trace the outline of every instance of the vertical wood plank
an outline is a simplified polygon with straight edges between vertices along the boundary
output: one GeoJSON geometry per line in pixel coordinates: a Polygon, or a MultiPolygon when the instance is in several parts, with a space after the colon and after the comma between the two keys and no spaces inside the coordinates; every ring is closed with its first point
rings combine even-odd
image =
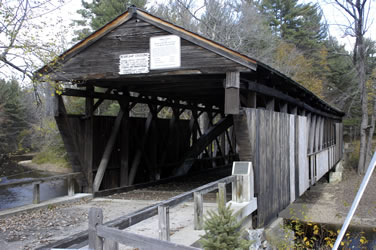
{"type": "Polygon", "coordinates": [[[311,125],[312,114],[310,113],[308,113],[307,116],[307,136],[306,134],[307,140],[307,153],[309,154],[311,151],[310,144],[311,146],[311,139],[310,135],[311,125]]]}
{"type": "MultiPolygon", "coordinates": [[[[94,143],[93,145],[94,138],[93,140],[94,132],[94,98],[90,97],[86,97],[85,102],[85,114],[88,118],[89,119],[85,120],[84,151],[84,163],[83,167],[86,168],[85,170],[87,178],[88,184],[87,189],[86,187],[86,192],[92,192],[93,182],[93,159],[94,143]]],[[[86,89],[87,92],[90,93],[94,92],[94,86],[87,86],[86,89]]],[[[82,145],[78,145],[79,147],[82,145]]]]}
{"type": "Polygon", "coordinates": [[[159,239],[161,240],[170,241],[170,230],[169,207],[167,206],[158,206],[158,210],[159,226],[159,239]]]}
{"type": "Polygon", "coordinates": [[[103,214],[102,209],[93,207],[89,210],[89,219],[88,233],[89,249],[102,250],[103,248],[103,242],[101,238],[97,235],[96,228],[97,225],[102,225],[103,223],[103,214]]]}
{"type": "Polygon", "coordinates": [[[225,106],[224,110],[225,114],[239,114],[240,106],[240,97],[239,93],[240,83],[240,73],[238,72],[226,72],[225,87],[225,106]]]}
{"type": "Polygon", "coordinates": [[[259,156],[259,178],[260,188],[258,198],[258,211],[257,209],[258,217],[258,227],[263,227],[265,222],[265,218],[268,213],[268,205],[266,201],[268,199],[267,180],[266,175],[267,177],[267,165],[266,161],[267,141],[268,132],[266,126],[266,111],[262,110],[258,110],[259,120],[259,128],[258,132],[259,136],[259,150],[258,148],[259,156]]]}
{"type": "Polygon", "coordinates": [[[299,140],[299,152],[298,150],[299,158],[299,195],[302,195],[309,187],[309,177],[308,164],[307,153],[306,155],[307,149],[307,143],[306,132],[305,130],[307,126],[306,125],[306,117],[300,116],[298,116],[298,120],[299,140]]]}
{"type": "Polygon", "coordinates": [[[295,185],[295,136],[295,118],[293,115],[289,115],[289,156],[290,176],[290,203],[291,203],[295,200],[296,196],[295,191],[296,190],[295,185]]]}
{"type": "Polygon", "coordinates": [[[120,187],[129,185],[129,131],[130,127],[129,122],[130,124],[129,117],[129,104],[128,97],[126,97],[124,101],[119,103],[124,114],[123,117],[121,131],[121,141],[120,150],[121,154],[120,159],[120,187]]]}

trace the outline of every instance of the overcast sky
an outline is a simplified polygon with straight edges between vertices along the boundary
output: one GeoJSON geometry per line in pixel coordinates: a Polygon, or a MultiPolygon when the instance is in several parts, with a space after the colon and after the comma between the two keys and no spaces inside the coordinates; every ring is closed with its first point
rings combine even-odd
{"type": "MultiPolygon", "coordinates": [[[[344,12],[337,7],[332,4],[333,1],[327,0],[302,0],[300,1],[306,3],[308,2],[319,3],[323,10],[325,19],[329,25],[329,31],[330,35],[334,36],[343,44],[345,44],[347,49],[352,50],[354,38],[345,35],[345,30],[343,25],[348,25],[348,20],[343,16],[344,12]]],[[[81,0],[67,0],[63,8],[59,11],[61,16],[66,20],[67,24],[71,24],[71,20],[76,19],[81,17],[75,11],[81,8],[81,0]]],[[[376,6],[369,14],[370,20],[369,24],[370,28],[366,36],[376,40],[376,24],[373,22],[375,21],[373,17],[376,17],[376,6]]],[[[156,2],[166,1],[164,0],[153,0],[156,2]]]]}
{"type": "MultiPolygon", "coordinates": [[[[58,37],[62,37],[64,41],[60,41],[59,47],[60,45],[61,52],[72,46],[71,41],[73,37],[73,28],[69,26],[72,24],[72,20],[80,19],[80,15],[75,12],[83,7],[81,5],[81,0],[66,0],[63,6],[57,10],[41,18],[51,24],[43,29],[35,31],[27,31],[31,33],[36,33],[38,37],[44,41],[46,41],[52,37],[52,40],[58,37]],[[59,33],[63,32],[63,37],[59,33]]],[[[337,7],[337,8],[331,3],[327,2],[332,0],[330,0],[299,0],[306,3],[307,2],[319,3],[323,10],[326,21],[329,25],[329,31],[330,35],[334,36],[343,44],[345,44],[348,51],[352,51],[354,39],[351,37],[345,35],[344,25],[348,25],[348,21],[344,16],[344,12],[337,7]],[[337,24],[342,24],[342,26],[337,24]]],[[[370,27],[366,36],[376,41],[376,25],[373,17],[376,17],[375,6],[369,13],[370,18],[369,23],[370,27]]],[[[1,76],[12,75],[2,67],[0,70],[1,76]]],[[[165,2],[168,0],[151,0],[152,3],[159,2],[165,2]]],[[[373,2],[376,7],[374,0],[368,0],[373,2]]],[[[201,0],[197,0],[199,5],[201,0]]]]}

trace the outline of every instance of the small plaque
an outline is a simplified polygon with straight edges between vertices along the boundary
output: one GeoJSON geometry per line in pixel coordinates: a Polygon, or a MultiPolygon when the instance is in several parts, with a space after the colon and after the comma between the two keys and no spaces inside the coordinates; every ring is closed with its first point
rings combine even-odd
{"type": "Polygon", "coordinates": [[[233,171],[232,175],[247,175],[249,171],[249,163],[247,162],[234,162],[233,171]]]}
{"type": "Polygon", "coordinates": [[[149,53],[138,53],[134,54],[124,54],[119,56],[119,74],[123,75],[124,74],[137,74],[148,73],[149,71],[149,53]]]}
{"type": "Polygon", "coordinates": [[[162,69],[175,68],[179,68],[181,65],[181,54],[180,37],[175,35],[170,35],[166,36],[159,36],[150,38],[150,69],[153,70],[162,69]]]}

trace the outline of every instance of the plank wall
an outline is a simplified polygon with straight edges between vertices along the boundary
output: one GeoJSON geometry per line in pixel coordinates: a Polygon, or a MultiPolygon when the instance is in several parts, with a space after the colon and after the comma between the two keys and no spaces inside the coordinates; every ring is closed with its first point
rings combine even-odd
{"type": "Polygon", "coordinates": [[[255,176],[255,193],[258,199],[257,226],[261,227],[269,223],[285,208],[328,172],[338,161],[342,156],[342,125],[338,123],[332,126],[336,134],[333,142],[324,146],[325,137],[329,141],[329,135],[324,135],[324,124],[324,119],[319,117],[301,116],[291,114],[260,109],[244,108],[243,114],[234,118],[240,160],[253,161],[255,176]],[[310,152],[309,147],[310,142],[316,149],[310,152]]]}

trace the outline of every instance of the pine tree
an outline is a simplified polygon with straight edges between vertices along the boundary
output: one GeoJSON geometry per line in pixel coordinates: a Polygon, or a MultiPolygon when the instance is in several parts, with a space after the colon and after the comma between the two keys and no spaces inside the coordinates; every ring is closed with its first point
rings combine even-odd
{"type": "Polygon", "coordinates": [[[83,19],[81,20],[74,20],[73,23],[74,25],[83,27],[83,28],[74,32],[77,37],[73,40],[80,40],[88,36],[91,32],[96,30],[100,28],[118,16],[123,13],[132,5],[140,8],[144,8],[148,0],[93,0],[92,2],[88,2],[84,0],[81,0],[83,8],[76,12],[81,15],[83,19]]]}
{"type": "Polygon", "coordinates": [[[285,41],[293,44],[302,51],[307,52],[318,48],[327,35],[327,27],[322,22],[322,12],[317,4],[312,5],[311,3],[305,4],[299,4],[297,0],[262,0],[259,6],[260,9],[263,14],[267,15],[273,32],[285,41]]]}
{"type": "Polygon", "coordinates": [[[215,250],[219,249],[223,250],[244,249],[248,249],[251,243],[241,237],[243,232],[242,230],[239,230],[241,223],[237,221],[236,217],[233,215],[233,211],[230,206],[223,206],[221,202],[218,202],[218,213],[213,211],[209,211],[209,216],[206,220],[204,224],[204,229],[205,233],[200,241],[204,249],[209,250],[215,250]]]}
{"type": "Polygon", "coordinates": [[[18,148],[18,137],[22,131],[29,127],[27,122],[26,115],[26,109],[24,104],[22,101],[22,92],[17,81],[15,80],[6,81],[4,80],[0,80],[0,154],[2,153],[15,152],[18,148]]]}

